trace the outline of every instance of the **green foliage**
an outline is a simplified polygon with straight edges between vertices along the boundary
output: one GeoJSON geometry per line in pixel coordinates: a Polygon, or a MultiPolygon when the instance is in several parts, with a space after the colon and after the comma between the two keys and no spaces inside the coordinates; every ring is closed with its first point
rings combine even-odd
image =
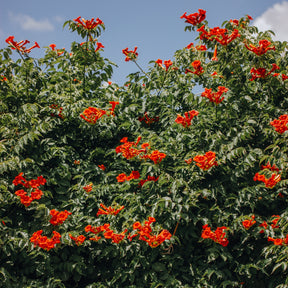
{"type": "MultiPolygon", "coordinates": [[[[256,27],[249,26],[249,18],[239,19],[239,36],[227,45],[216,44],[218,61],[211,61],[216,40],[200,39],[199,45],[206,45],[207,51],[186,48],[176,51],[173,64],[166,69],[153,61],[147,74],[136,73],[129,75],[124,87],[108,83],[113,71],[113,63],[102,57],[94,38],[99,37],[105,25],[101,24],[89,30],[70,20],[63,25],[76,32],[86,41],[83,45],[73,42],[70,51],[47,49],[44,58],[36,59],[24,54],[15,62],[11,57],[12,51],[9,47],[0,51],[0,74],[8,78],[0,82],[1,139],[0,144],[0,278],[3,287],[163,287],[287,287],[287,245],[274,245],[268,237],[284,239],[288,233],[287,216],[287,166],[288,162],[287,133],[278,134],[270,122],[287,113],[288,106],[286,81],[280,76],[288,74],[287,42],[271,41],[272,32],[258,32],[256,27]],[[103,237],[97,242],[88,240],[91,234],[84,230],[87,225],[98,226],[108,223],[115,234],[126,230],[133,235],[133,224],[138,221],[142,224],[150,217],[157,219],[151,226],[156,235],[166,228],[173,236],[155,249],[136,237],[130,241],[126,236],[120,243],[111,243],[111,239],[103,237]],[[21,188],[11,183],[21,171],[27,179],[35,179],[41,175],[48,181],[42,188],[44,195],[25,207],[14,193],[21,188]],[[48,251],[33,245],[29,238],[39,229],[49,238],[53,230],[61,234],[61,243],[48,251]],[[149,143],[151,149],[129,160],[115,151],[125,136],[129,142],[136,142],[140,135],[141,141],[132,147],[139,150],[142,143],[149,143]],[[225,247],[201,236],[205,223],[214,230],[225,225],[229,244],[225,247]],[[280,168],[281,181],[270,189],[264,183],[252,180],[257,171],[269,178],[273,171],[260,167],[269,163],[280,168]],[[215,92],[220,85],[228,88],[221,103],[216,105],[193,91],[208,88],[215,92]],[[215,152],[218,165],[206,170],[200,169],[193,160],[195,156],[204,154],[209,151],[215,152]],[[251,43],[255,46],[263,39],[268,39],[275,48],[259,56],[246,48],[244,44],[251,43]],[[107,112],[93,124],[86,122],[81,116],[90,106],[107,112]],[[62,225],[54,226],[49,222],[52,209],[72,212],[62,225]],[[251,79],[251,69],[265,68],[269,72],[274,63],[280,68],[264,78],[251,79]],[[192,119],[192,125],[184,127],[174,120],[192,110],[196,110],[200,113],[192,119]],[[96,215],[102,202],[105,206],[126,207],[116,215],[96,215]],[[157,150],[167,156],[158,164],[140,157],[157,150]],[[141,178],[117,183],[117,176],[122,173],[128,175],[133,171],[139,171],[141,178]],[[194,60],[200,60],[204,72],[198,75],[187,71],[194,60]],[[75,237],[82,235],[87,236],[83,244],[77,246],[69,235],[75,237]],[[253,215],[256,222],[248,229],[241,224],[253,215]],[[279,215],[278,227],[272,227],[273,215],[279,215]],[[140,180],[147,180],[149,175],[158,179],[139,185],[140,180]],[[259,225],[265,221],[269,224],[263,234],[259,225]],[[88,193],[82,188],[93,182],[92,191],[88,193]],[[119,102],[113,111],[111,101],[119,102]],[[98,165],[103,165],[107,168],[103,171],[98,165]]],[[[223,22],[229,35],[236,26],[229,22],[223,22]]],[[[187,26],[186,30],[195,31],[195,26],[187,26]]],[[[208,21],[203,21],[208,32],[208,21]]]]}

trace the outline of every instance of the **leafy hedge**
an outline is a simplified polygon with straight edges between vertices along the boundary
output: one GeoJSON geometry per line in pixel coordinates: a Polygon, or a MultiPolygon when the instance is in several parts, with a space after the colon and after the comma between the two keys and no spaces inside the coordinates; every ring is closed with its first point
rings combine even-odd
{"type": "MultiPolygon", "coordinates": [[[[42,59],[35,59],[30,56],[38,46],[37,42],[28,49],[26,42],[18,42],[11,36],[5,41],[9,44],[0,54],[1,135],[0,148],[1,157],[0,204],[0,277],[2,287],[271,287],[288,287],[287,266],[288,255],[287,194],[287,166],[288,160],[287,135],[288,112],[287,83],[288,65],[287,42],[271,41],[272,31],[260,32],[249,24],[251,17],[247,16],[238,20],[225,21],[221,27],[209,28],[206,18],[206,11],[199,9],[198,13],[181,15],[189,25],[184,29],[196,33],[198,44],[188,44],[191,38],[187,35],[187,47],[177,51],[173,60],[151,60],[149,70],[128,75],[127,82],[122,86],[110,82],[114,64],[101,56],[102,44],[97,40],[105,27],[101,19],[86,20],[80,17],[63,24],[82,37],[82,43],[72,43],[70,52],[51,43],[42,59]],[[10,57],[18,52],[17,61],[10,57]]],[[[138,52],[135,46],[134,50],[122,49],[127,61],[137,62],[138,52]]]]}

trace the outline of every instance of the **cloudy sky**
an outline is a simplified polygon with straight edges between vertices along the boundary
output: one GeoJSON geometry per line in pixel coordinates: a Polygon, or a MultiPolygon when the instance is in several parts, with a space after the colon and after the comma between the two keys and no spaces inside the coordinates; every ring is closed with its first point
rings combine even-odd
{"type": "MultiPolygon", "coordinates": [[[[145,69],[150,61],[160,59],[166,60],[173,59],[173,55],[176,50],[184,47],[195,39],[196,34],[184,31],[184,19],[179,18],[185,12],[189,14],[197,12],[199,8],[207,11],[206,17],[210,27],[220,26],[225,20],[238,19],[248,14],[254,18],[253,24],[261,30],[273,30],[276,34],[275,40],[288,40],[288,1],[274,0],[147,0],[122,1],[116,0],[85,0],[79,1],[51,0],[47,1],[39,0],[11,0],[2,2],[0,12],[0,48],[6,47],[5,39],[12,34],[17,42],[26,38],[33,43],[37,41],[41,47],[46,47],[53,43],[59,48],[65,48],[69,51],[70,43],[74,41],[83,42],[77,34],[69,32],[67,28],[63,29],[63,22],[80,16],[89,19],[98,17],[104,22],[106,29],[99,40],[105,47],[103,55],[118,65],[111,80],[120,84],[124,83],[126,75],[137,70],[135,64],[125,61],[121,50],[127,47],[131,49],[138,45],[139,58],[138,62],[145,69]]],[[[32,57],[41,57],[45,48],[31,51],[32,57]]]]}

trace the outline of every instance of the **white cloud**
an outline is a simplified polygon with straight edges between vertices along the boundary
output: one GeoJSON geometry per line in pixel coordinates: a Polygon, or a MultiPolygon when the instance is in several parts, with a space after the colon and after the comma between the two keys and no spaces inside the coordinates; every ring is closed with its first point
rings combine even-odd
{"type": "Polygon", "coordinates": [[[56,16],[55,15],[54,20],[59,23],[64,23],[64,18],[60,16],[56,16]]]}
{"type": "Polygon", "coordinates": [[[15,22],[20,25],[20,26],[23,30],[44,31],[52,31],[54,30],[54,26],[53,25],[48,19],[44,19],[36,20],[30,16],[28,15],[22,14],[18,14],[16,15],[12,13],[9,13],[9,17],[11,21],[15,22]]]}
{"type": "Polygon", "coordinates": [[[258,17],[254,20],[253,25],[257,27],[260,31],[272,30],[275,34],[274,40],[287,41],[288,41],[288,28],[287,30],[288,24],[288,2],[286,1],[281,2],[283,3],[278,3],[271,7],[266,10],[262,15],[258,17]]]}

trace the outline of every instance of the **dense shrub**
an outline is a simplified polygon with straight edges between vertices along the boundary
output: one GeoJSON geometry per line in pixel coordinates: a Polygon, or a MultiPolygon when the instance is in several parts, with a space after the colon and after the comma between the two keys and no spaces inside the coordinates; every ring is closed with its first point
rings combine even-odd
{"type": "MultiPolygon", "coordinates": [[[[251,16],[224,22],[222,27],[209,28],[205,11],[199,9],[199,13],[181,15],[188,25],[185,29],[196,34],[199,44],[191,45],[191,35],[187,34],[187,47],[177,51],[173,60],[151,60],[149,71],[130,74],[122,87],[110,82],[114,64],[101,56],[102,44],[97,40],[105,26],[99,18],[86,21],[80,17],[63,25],[81,36],[83,43],[72,43],[70,52],[50,45],[42,59],[31,58],[38,43],[29,48],[10,37],[6,40],[9,46],[1,51],[0,58],[1,135],[0,148],[1,157],[0,230],[0,275],[1,287],[257,287],[288,287],[287,266],[288,239],[287,210],[287,169],[288,157],[287,140],[288,106],[287,89],[288,67],[287,42],[271,41],[272,31],[260,32],[249,24],[251,16]]],[[[127,61],[137,62],[137,48],[122,49],[127,61]]]]}

